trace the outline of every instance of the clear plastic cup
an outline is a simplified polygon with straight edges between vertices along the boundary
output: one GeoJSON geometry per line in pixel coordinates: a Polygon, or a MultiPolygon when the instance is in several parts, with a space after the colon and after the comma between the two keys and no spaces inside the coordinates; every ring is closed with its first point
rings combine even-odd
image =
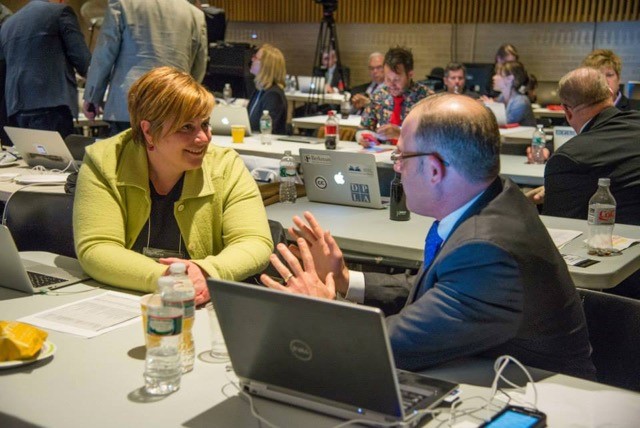
{"type": "Polygon", "coordinates": [[[205,306],[209,321],[211,337],[211,347],[210,356],[214,361],[224,362],[229,361],[229,356],[220,327],[215,310],[212,303],[208,302],[205,306]]]}

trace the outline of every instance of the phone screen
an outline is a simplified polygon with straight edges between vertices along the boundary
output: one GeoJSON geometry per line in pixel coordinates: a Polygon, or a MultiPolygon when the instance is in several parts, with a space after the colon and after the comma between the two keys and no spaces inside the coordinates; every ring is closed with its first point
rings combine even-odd
{"type": "Polygon", "coordinates": [[[491,428],[526,428],[535,426],[539,422],[539,417],[517,412],[512,410],[508,410],[501,414],[498,418],[487,423],[484,427],[491,428]]]}

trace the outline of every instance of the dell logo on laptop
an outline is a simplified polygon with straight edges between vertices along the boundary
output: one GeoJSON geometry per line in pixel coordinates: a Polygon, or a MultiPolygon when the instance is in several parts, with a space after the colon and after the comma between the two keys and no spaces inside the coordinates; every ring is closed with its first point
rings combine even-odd
{"type": "Polygon", "coordinates": [[[296,358],[302,361],[310,361],[313,355],[311,347],[303,341],[295,339],[290,342],[289,347],[291,354],[296,358]]]}

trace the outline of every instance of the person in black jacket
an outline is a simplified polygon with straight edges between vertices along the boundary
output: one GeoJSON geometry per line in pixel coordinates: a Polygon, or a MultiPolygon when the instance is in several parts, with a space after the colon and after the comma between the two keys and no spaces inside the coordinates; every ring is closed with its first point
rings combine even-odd
{"type": "Polygon", "coordinates": [[[260,133],[260,119],[264,110],[268,110],[272,120],[272,133],[277,134],[286,134],[287,102],[283,89],[286,73],[285,60],[281,50],[269,44],[264,44],[252,58],[250,71],[255,77],[255,84],[257,89],[252,96],[248,105],[251,127],[253,132],[260,133]]]}
{"type": "Polygon", "coordinates": [[[565,75],[559,83],[559,93],[567,120],[578,134],[563,145],[550,157],[545,168],[545,186],[531,191],[529,195],[536,203],[544,202],[542,214],[553,216],[586,219],[589,200],[596,190],[599,178],[611,178],[611,191],[617,202],[616,223],[640,225],[640,112],[634,111],[623,112],[615,107],[605,76],[598,70],[583,66],[565,75]]]}

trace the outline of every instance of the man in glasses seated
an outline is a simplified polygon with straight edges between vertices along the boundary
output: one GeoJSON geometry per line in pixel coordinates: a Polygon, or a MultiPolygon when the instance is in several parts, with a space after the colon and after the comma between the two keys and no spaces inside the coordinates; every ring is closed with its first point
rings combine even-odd
{"type": "Polygon", "coordinates": [[[319,225],[311,213],[304,213],[305,221],[295,216],[291,235],[297,238],[297,247],[277,246],[287,265],[272,255],[271,262],[285,281],[285,286],[264,275],[263,284],[275,289],[333,299],[340,296],[354,302],[381,307],[387,316],[386,322],[396,364],[401,369],[416,370],[464,356],[477,355],[492,358],[505,354],[512,355],[527,365],[576,376],[593,379],[595,374],[583,309],[565,262],[556,248],[533,206],[512,181],[499,177],[500,136],[495,118],[484,106],[469,97],[451,94],[437,94],[417,104],[404,122],[394,159],[394,171],[401,173],[408,207],[413,213],[436,218],[427,235],[423,266],[416,277],[348,271],[340,250],[332,236],[319,225]]]}

